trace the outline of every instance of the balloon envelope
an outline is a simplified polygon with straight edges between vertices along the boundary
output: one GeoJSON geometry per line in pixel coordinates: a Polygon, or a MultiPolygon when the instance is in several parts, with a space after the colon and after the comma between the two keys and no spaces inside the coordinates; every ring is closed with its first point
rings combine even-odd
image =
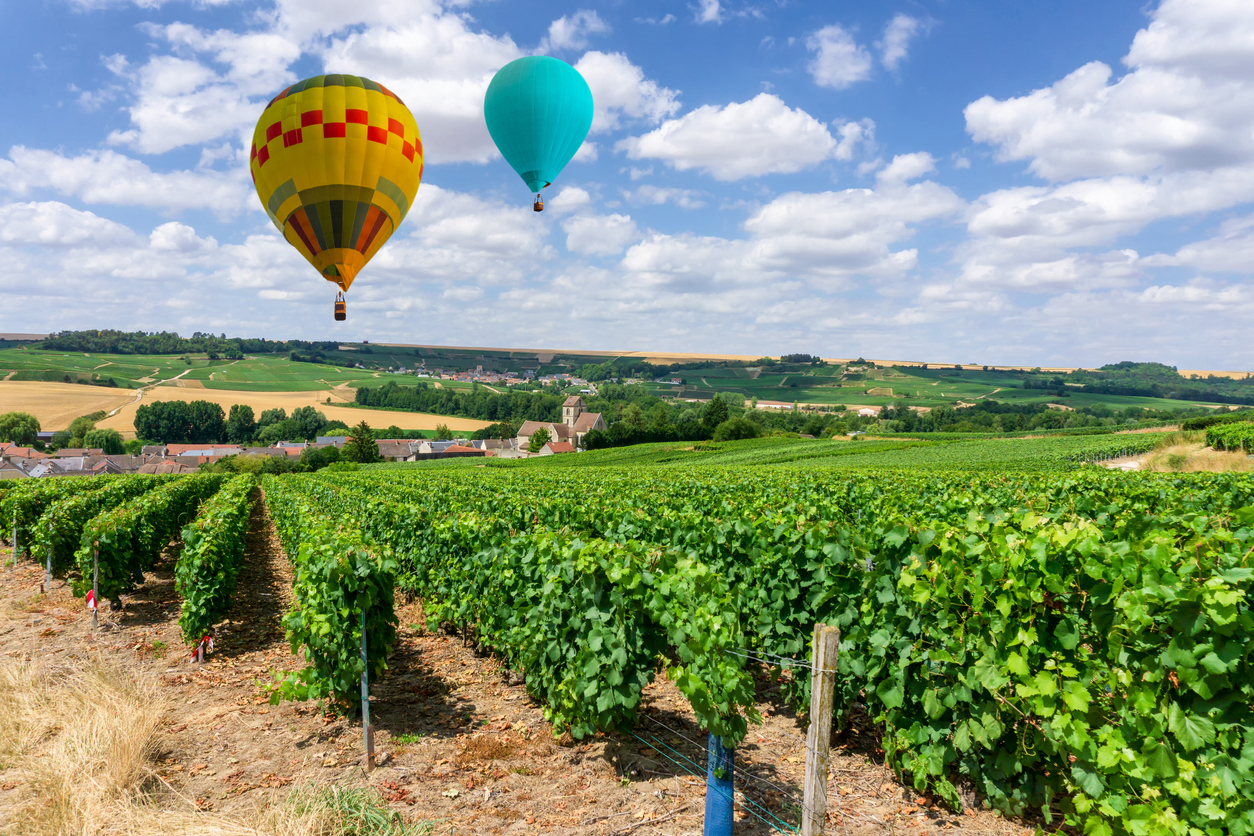
{"type": "Polygon", "coordinates": [[[271,220],[297,250],[328,280],[347,290],[356,275],[389,238],[406,215],[416,195],[424,168],[423,145],[414,117],[394,93],[371,80],[349,75],[325,75],[306,79],[285,90],[269,103],[256,125],[249,163],[256,191],[271,220]]]}
{"type": "Polygon", "coordinates": [[[484,114],[488,130],[500,152],[535,194],[553,181],[578,150],[591,127],[593,116],[593,98],[587,84],[579,72],[567,63],[550,57],[532,56],[515,60],[499,70],[489,85],[484,102],[484,114]]]}

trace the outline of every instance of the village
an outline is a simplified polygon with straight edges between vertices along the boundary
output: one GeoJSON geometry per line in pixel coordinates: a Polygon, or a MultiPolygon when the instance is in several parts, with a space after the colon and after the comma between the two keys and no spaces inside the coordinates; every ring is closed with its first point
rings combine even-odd
{"type": "MultiPolygon", "coordinates": [[[[329,447],[343,449],[350,437],[341,436],[318,436],[312,441],[281,441],[269,446],[207,443],[159,444],[143,446],[138,454],[105,454],[102,448],[63,448],[50,453],[8,442],[0,442],[0,480],[13,479],[132,474],[179,474],[190,473],[230,456],[257,456],[298,459],[308,450],[329,447]]],[[[582,397],[572,394],[563,404],[561,422],[526,421],[513,439],[376,439],[380,460],[388,462],[414,462],[435,459],[466,457],[526,458],[578,452],[585,434],[593,430],[606,430],[607,425],[601,413],[589,413],[582,397]],[[538,434],[540,443],[531,447],[538,434]]],[[[50,440],[52,434],[40,432],[41,440],[50,440]]]]}

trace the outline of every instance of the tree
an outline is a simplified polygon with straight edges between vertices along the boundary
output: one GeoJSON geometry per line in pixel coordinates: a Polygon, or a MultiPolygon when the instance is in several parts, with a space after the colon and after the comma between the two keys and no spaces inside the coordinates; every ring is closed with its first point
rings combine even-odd
{"type": "Polygon", "coordinates": [[[85,415],[77,418],[72,421],[69,429],[71,437],[81,439],[85,437],[88,432],[95,428],[95,424],[98,419],[93,415],[85,415]]]}
{"type": "Polygon", "coordinates": [[[713,399],[703,408],[701,421],[706,429],[712,432],[721,424],[729,419],[729,411],[727,405],[722,399],[720,395],[715,395],[713,399]]]}
{"type": "Polygon", "coordinates": [[[713,441],[732,441],[759,437],[760,431],[756,425],[742,418],[731,418],[719,424],[714,431],[713,441]]]}
{"type": "Polygon", "coordinates": [[[643,412],[638,405],[634,403],[629,403],[624,410],[620,420],[632,429],[642,431],[646,429],[646,420],[643,412]]]}
{"type": "Polygon", "coordinates": [[[37,433],[42,429],[36,417],[28,413],[14,411],[0,415],[0,441],[12,442],[24,446],[29,446],[35,442],[37,433]]]}
{"type": "Polygon", "coordinates": [[[220,405],[209,401],[197,400],[189,403],[191,429],[189,441],[199,443],[215,443],[221,441],[225,434],[225,415],[220,405]]]}
{"type": "Polygon", "coordinates": [[[304,406],[294,410],[290,419],[296,426],[302,439],[312,439],[319,435],[327,422],[325,415],[311,406],[304,406]]]}
{"type": "Polygon", "coordinates": [[[250,406],[236,404],[231,407],[225,428],[227,438],[231,443],[242,444],[252,440],[257,430],[257,424],[254,418],[254,412],[250,406]]]}
{"type": "Polygon", "coordinates": [[[302,452],[300,458],[301,464],[314,471],[318,470],[340,460],[340,450],[332,444],[322,447],[306,447],[302,452]]]}
{"type": "Polygon", "coordinates": [[[263,410],[258,421],[258,428],[261,429],[288,419],[285,409],[281,408],[275,408],[273,409],[263,410]]]}
{"type": "Polygon", "coordinates": [[[403,430],[396,425],[391,425],[383,431],[381,438],[388,439],[400,439],[406,437],[403,430]]]}
{"type": "Polygon", "coordinates": [[[125,453],[125,443],[116,429],[94,429],[87,432],[84,437],[84,446],[90,448],[101,448],[105,455],[119,455],[125,453]]]}
{"type": "Polygon", "coordinates": [[[363,419],[357,426],[352,429],[348,441],[340,453],[340,459],[362,463],[382,461],[372,430],[367,421],[363,419]]]}
{"type": "Polygon", "coordinates": [[[551,440],[550,431],[546,428],[539,428],[530,438],[528,445],[528,451],[533,453],[539,452],[541,448],[551,440]]]}
{"type": "Polygon", "coordinates": [[[439,423],[435,429],[435,436],[436,440],[451,440],[453,436],[451,431],[447,424],[439,423]]]}

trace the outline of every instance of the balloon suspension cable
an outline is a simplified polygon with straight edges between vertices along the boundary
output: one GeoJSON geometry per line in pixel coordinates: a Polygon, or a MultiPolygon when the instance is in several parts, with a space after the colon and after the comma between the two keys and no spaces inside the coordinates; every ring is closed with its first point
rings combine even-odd
{"type": "Polygon", "coordinates": [[[536,212],[543,212],[544,206],[542,196],[537,192],[533,206],[533,210],[536,212]]]}

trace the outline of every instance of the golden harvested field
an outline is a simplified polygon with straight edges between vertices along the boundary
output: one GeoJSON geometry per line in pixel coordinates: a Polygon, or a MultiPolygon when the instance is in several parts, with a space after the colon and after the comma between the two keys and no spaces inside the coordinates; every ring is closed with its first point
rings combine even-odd
{"type": "Polygon", "coordinates": [[[134,399],[137,391],[84,385],[44,382],[4,381],[0,383],[0,413],[11,411],[22,411],[35,415],[44,430],[66,429],[74,418],[99,410],[111,411],[124,405],[134,399]]]}
{"type": "Polygon", "coordinates": [[[394,425],[402,429],[433,429],[441,422],[453,430],[474,430],[487,426],[489,422],[439,415],[353,408],[342,405],[341,391],[259,392],[163,386],[142,390],[143,398],[136,399],[141,390],[117,390],[100,387],[61,383],[0,381],[0,413],[15,410],[28,412],[36,416],[45,430],[65,429],[75,417],[98,410],[116,413],[98,423],[99,427],[116,429],[128,438],[134,437],[133,419],[136,407],[145,403],[176,400],[206,400],[220,404],[226,413],[233,404],[248,404],[257,416],[265,409],[284,408],[290,416],[294,409],[304,406],[314,406],[330,419],[343,421],[351,426],[365,419],[374,427],[382,428],[394,425]],[[332,397],[333,404],[325,404],[327,397],[332,397]]]}

